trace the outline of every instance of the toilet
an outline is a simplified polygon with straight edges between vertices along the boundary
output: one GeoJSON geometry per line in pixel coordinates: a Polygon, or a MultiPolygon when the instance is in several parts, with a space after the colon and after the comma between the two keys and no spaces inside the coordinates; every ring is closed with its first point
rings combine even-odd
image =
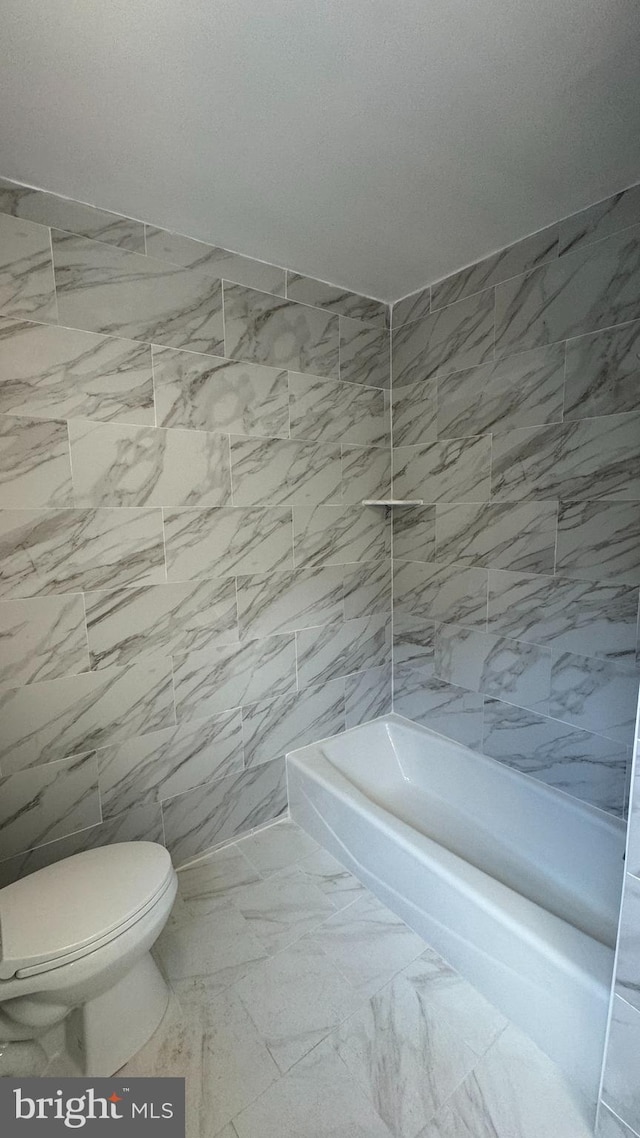
{"type": "Polygon", "coordinates": [[[166,1009],[169,991],[150,951],[168,919],[177,890],[177,877],[165,847],[143,841],[116,844],[76,854],[0,889],[0,1044],[21,1040],[37,1040],[48,1054],[64,1052],[67,1072],[91,1076],[111,1076],[140,1049],[156,1029],[166,1009]]]}

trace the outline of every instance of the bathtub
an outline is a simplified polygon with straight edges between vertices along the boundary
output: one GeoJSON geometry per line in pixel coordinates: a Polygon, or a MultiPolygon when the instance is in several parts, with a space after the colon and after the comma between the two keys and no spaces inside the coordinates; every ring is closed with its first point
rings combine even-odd
{"type": "Polygon", "coordinates": [[[623,871],[625,827],[621,821],[400,716],[389,715],[287,755],[290,812],[294,820],[347,867],[564,1069],[570,1079],[593,1101],[596,1096],[603,1053],[623,871]]]}

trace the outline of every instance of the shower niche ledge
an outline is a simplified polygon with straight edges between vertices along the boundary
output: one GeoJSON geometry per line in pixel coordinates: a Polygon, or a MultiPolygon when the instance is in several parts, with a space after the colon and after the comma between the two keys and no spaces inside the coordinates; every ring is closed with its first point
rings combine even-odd
{"type": "Polygon", "coordinates": [[[424,504],[423,499],[414,499],[404,500],[391,498],[389,499],[374,500],[372,499],[362,500],[362,506],[374,506],[392,508],[419,506],[424,504]]]}

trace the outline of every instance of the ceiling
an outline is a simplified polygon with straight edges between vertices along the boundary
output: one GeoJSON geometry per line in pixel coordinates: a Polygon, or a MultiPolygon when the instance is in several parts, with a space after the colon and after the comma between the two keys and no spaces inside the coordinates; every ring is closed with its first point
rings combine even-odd
{"type": "Polygon", "coordinates": [[[637,0],[51,0],[0,0],[3,45],[0,174],[144,220],[391,301],[640,179],[640,6],[637,0]]]}

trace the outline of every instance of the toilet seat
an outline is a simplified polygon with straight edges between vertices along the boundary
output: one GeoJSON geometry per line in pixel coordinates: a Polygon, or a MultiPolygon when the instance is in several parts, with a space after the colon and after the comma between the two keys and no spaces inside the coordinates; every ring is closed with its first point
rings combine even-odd
{"type": "Polygon", "coordinates": [[[165,848],[151,842],[132,842],[112,845],[81,853],[47,867],[0,890],[0,981],[33,976],[59,967],[85,956],[113,940],[146,915],[172,887],[174,875],[169,855],[165,848]]]}

